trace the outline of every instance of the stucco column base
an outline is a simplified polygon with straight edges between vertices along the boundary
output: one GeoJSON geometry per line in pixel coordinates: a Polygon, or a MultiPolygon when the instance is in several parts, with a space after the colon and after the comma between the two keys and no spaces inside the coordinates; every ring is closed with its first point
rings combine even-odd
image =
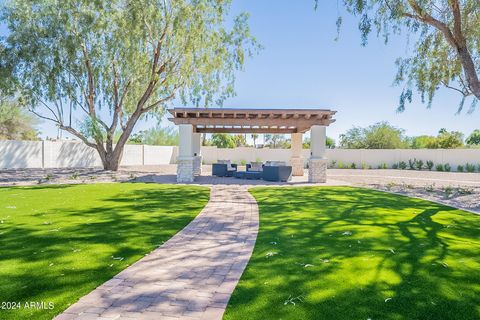
{"type": "Polygon", "coordinates": [[[309,161],[308,177],[308,181],[311,183],[324,183],[326,182],[327,160],[328,159],[316,158],[310,158],[309,161]]]}
{"type": "Polygon", "coordinates": [[[200,176],[202,173],[202,156],[195,156],[194,159],[194,167],[193,165],[194,176],[200,176]]]}
{"type": "Polygon", "coordinates": [[[181,183],[190,182],[194,182],[194,174],[195,158],[197,157],[179,157],[177,160],[177,182],[181,183]]]}
{"type": "Polygon", "coordinates": [[[295,176],[303,176],[304,174],[304,158],[302,157],[291,157],[290,160],[290,164],[292,167],[292,175],[295,176]]]}

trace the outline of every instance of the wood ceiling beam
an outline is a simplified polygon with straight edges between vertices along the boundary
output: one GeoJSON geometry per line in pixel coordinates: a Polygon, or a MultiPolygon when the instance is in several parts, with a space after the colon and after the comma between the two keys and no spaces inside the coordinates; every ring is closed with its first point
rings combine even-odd
{"type": "Polygon", "coordinates": [[[313,125],[323,125],[327,126],[335,120],[331,119],[320,119],[312,118],[307,120],[303,118],[295,119],[292,118],[288,119],[283,119],[279,118],[273,119],[269,118],[265,119],[251,119],[219,118],[169,118],[169,120],[173,122],[177,125],[182,124],[191,124],[196,126],[200,125],[201,126],[213,125],[224,126],[240,126],[244,125],[253,126],[275,126],[298,127],[310,127],[313,125]]]}
{"type": "Polygon", "coordinates": [[[254,133],[267,134],[288,134],[300,132],[296,129],[290,129],[268,128],[211,128],[197,127],[194,132],[201,133],[223,133],[250,134],[254,133]]]}

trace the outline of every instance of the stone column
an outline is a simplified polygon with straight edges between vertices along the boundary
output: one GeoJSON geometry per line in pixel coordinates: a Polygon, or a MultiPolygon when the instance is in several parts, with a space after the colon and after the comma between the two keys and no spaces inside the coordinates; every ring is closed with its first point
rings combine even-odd
{"type": "Polygon", "coordinates": [[[179,155],[177,159],[177,182],[194,182],[194,164],[195,158],[193,155],[193,126],[190,124],[180,124],[179,127],[179,155]]]}
{"type": "Polygon", "coordinates": [[[290,163],[292,167],[292,175],[295,176],[303,176],[304,174],[304,159],[302,153],[302,149],[303,149],[302,145],[303,143],[302,138],[303,134],[301,133],[292,133],[291,136],[291,154],[290,163]]]}
{"type": "Polygon", "coordinates": [[[201,133],[193,133],[193,143],[192,147],[194,149],[192,150],[194,158],[194,176],[198,176],[201,175],[202,171],[202,166],[201,145],[201,133]]]}
{"type": "Polygon", "coordinates": [[[315,125],[311,127],[311,153],[309,161],[309,174],[308,181],[312,183],[325,183],[326,181],[327,160],[326,155],[326,126],[315,125]]]}

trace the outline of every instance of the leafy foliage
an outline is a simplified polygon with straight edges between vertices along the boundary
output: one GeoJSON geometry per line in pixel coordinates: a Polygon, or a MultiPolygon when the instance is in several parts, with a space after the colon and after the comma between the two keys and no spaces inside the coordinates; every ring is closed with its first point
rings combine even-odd
{"type": "Polygon", "coordinates": [[[6,70],[10,71],[11,77],[0,82],[14,82],[23,95],[27,98],[28,106],[41,117],[52,121],[65,130],[81,139],[88,145],[97,149],[105,167],[116,170],[124,146],[138,120],[149,115],[161,116],[167,103],[177,95],[184,103],[190,102],[197,106],[206,106],[214,103],[220,104],[228,97],[234,95],[234,71],[242,68],[245,58],[258,48],[254,38],[250,34],[245,13],[237,16],[227,29],[225,19],[229,12],[230,0],[144,0],[134,1],[112,0],[108,1],[46,0],[32,2],[25,0],[8,0],[0,5],[1,19],[9,28],[9,35],[0,42],[1,51],[6,70]],[[113,136],[120,131],[118,142],[113,147],[113,136]]]}
{"type": "Polygon", "coordinates": [[[478,129],[476,129],[467,137],[466,142],[467,145],[480,145],[480,130],[478,129]]]}
{"type": "Polygon", "coordinates": [[[455,131],[448,132],[446,129],[441,129],[436,137],[434,136],[426,136],[426,135],[414,137],[411,140],[411,148],[418,149],[439,149],[437,148],[449,149],[461,147],[463,146],[463,135],[461,132],[455,131]]]}
{"type": "MultiPolygon", "coordinates": [[[[456,90],[461,96],[458,112],[462,110],[467,97],[472,97],[469,111],[473,111],[480,97],[480,83],[479,79],[480,61],[480,7],[477,0],[401,0],[395,1],[373,0],[342,0],[347,12],[359,18],[358,27],[361,33],[362,45],[367,45],[368,35],[374,31],[387,42],[392,34],[406,34],[410,43],[414,39],[410,54],[405,58],[398,58],[396,62],[397,68],[395,83],[404,86],[400,98],[398,110],[403,112],[406,103],[412,102],[413,90],[417,90],[421,96],[422,102],[426,102],[430,106],[435,93],[441,86],[456,90]]],[[[343,20],[338,18],[337,23],[337,29],[343,20]]]]}
{"type": "MultiPolygon", "coordinates": [[[[326,147],[330,149],[334,149],[336,147],[336,143],[334,139],[330,137],[327,136],[326,139],[326,147]]],[[[303,148],[308,149],[309,149],[311,144],[311,139],[309,138],[305,138],[303,142],[303,148]]]]}
{"type": "Polygon", "coordinates": [[[404,135],[404,130],[393,126],[385,122],[380,122],[365,128],[355,127],[340,135],[340,145],[342,148],[357,149],[389,149],[404,148],[408,146],[407,142],[404,135]]]}
{"type": "Polygon", "coordinates": [[[236,146],[236,142],[233,136],[225,133],[213,133],[211,139],[211,144],[219,148],[235,148],[236,146]]]}
{"type": "Polygon", "coordinates": [[[169,127],[162,127],[158,125],[156,127],[141,131],[137,133],[132,135],[129,141],[131,143],[151,145],[168,146],[174,146],[179,144],[179,136],[178,132],[175,128],[169,127]]]}
{"type": "Polygon", "coordinates": [[[4,98],[0,100],[0,140],[4,139],[11,140],[38,140],[38,132],[35,127],[38,121],[34,116],[21,106],[18,100],[4,98]]]}
{"type": "Polygon", "coordinates": [[[265,142],[265,146],[272,148],[287,148],[287,149],[291,147],[291,143],[290,140],[285,138],[285,135],[279,134],[265,134],[265,139],[264,137],[265,142]]]}

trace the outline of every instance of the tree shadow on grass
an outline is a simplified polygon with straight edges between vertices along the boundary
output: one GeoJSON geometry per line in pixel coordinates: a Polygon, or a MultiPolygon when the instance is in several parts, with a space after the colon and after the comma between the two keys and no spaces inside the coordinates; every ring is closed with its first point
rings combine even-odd
{"type": "Polygon", "coordinates": [[[19,319],[31,318],[40,319],[49,319],[67,307],[66,306],[104,282],[160,245],[188,224],[201,210],[208,201],[209,189],[200,187],[164,186],[140,184],[98,184],[100,185],[60,187],[52,186],[10,188],[9,193],[7,189],[2,202],[15,204],[18,208],[7,215],[3,212],[5,222],[0,229],[0,301],[53,301],[56,305],[54,310],[23,310],[1,311],[0,318],[19,319]],[[25,198],[7,197],[12,194],[25,194],[25,198]]]}
{"type": "Polygon", "coordinates": [[[480,247],[478,236],[480,221],[478,216],[449,207],[425,201],[370,190],[350,188],[260,188],[251,190],[260,206],[260,231],[253,256],[229,303],[225,319],[238,319],[248,315],[249,319],[271,318],[298,319],[479,319],[480,289],[480,264],[478,258],[480,247]]]}

